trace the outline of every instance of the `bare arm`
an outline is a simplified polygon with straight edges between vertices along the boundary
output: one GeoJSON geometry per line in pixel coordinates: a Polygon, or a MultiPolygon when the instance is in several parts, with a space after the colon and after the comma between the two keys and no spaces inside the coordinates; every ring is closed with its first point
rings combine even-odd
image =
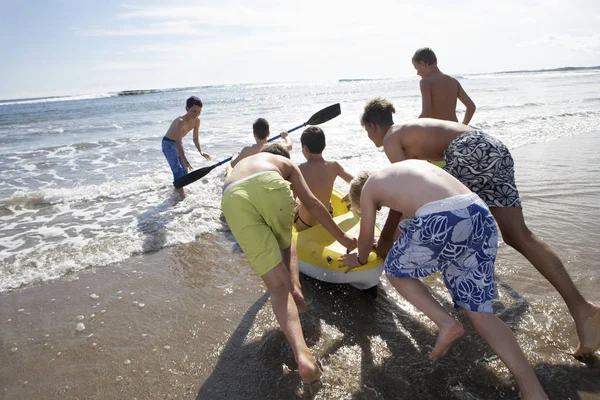
{"type": "Polygon", "coordinates": [[[205,159],[209,160],[212,158],[208,154],[203,152],[199,141],[199,133],[200,121],[201,120],[197,119],[195,125],[194,124],[193,139],[194,143],[199,152],[205,159]]]}
{"type": "Polygon", "coordinates": [[[347,266],[346,273],[367,263],[370,252],[373,247],[374,231],[376,212],[376,205],[372,197],[367,184],[363,189],[361,196],[360,207],[361,215],[360,226],[360,230],[358,242],[358,251],[359,252],[343,256],[338,260],[343,262],[342,266],[347,266]]]}
{"type": "Polygon", "coordinates": [[[247,157],[248,150],[248,146],[245,146],[238,155],[230,161],[230,163],[231,167],[235,167],[236,164],[244,158],[247,157]]]}
{"type": "Polygon", "coordinates": [[[348,183],[350,183],[354,177],[354,176],[349,173],[344,169],[342,165],[336,162],[337,168],[338,166],[338,171],[337,176],[341,177],[342,179],[348,183]]]}
{"type": "Polygon", "coordinates": [[[474,103],[464,90],[458,82],[458,98],[461,103],[466,106],[466,111],[462,122],[465,126],[469,124],[474,114],[476,107],[474,103]]]}
{"type": "Polygon", "coordinates": [[[420,82],[420,87],[422,99],[422,111],[419,118],[429,118],[433,117],[432,108],[432,102],[431,89],[430,85],[428,81],[423,78],[420,82]]]}
{"type": "MultiPolygon", "coordinates": [[[[394,235],[402,214],[400,212],[390,209],[379,239],[376,248],[377,256],[384,258],[390,250],[393,243],[394,235]]],[[[403,151],[402,146],[398,143],[393,143],[384,147],[387,156],[391,163],[399,162],[405,160],[406,156],[403,151]]]]}
{"type": "Polygon", "coordinates": [[[384,150],[388,159],[389,159],[391,163],[399,162],[407,159],[402,147],[397,138],[392,137],[388,140],[396,141],[388,144],[384,143],[384,150]]]}
{"type": "Polygon", "coordinates": [[[292,169],[288,179],[292,184],[292,189],[294,193],[300,200],[303,206],[307,208],[311,215],[328,230],[337,241],[349,250],[356,248],[356,240],[350,237],[343,232],[333,220],[329,212],[317,198],[312,194],[305,181],[299,168],[291,162],[288,162],[292,169]]]}
{"type": "Polygon", "coordinates": [[[287,150],[290,151],[292,150],[293,146],[290,138],[289,137],[289,133],[286,131],[284,131],[280,133],[281,138],[285,140],[287,150]]]}

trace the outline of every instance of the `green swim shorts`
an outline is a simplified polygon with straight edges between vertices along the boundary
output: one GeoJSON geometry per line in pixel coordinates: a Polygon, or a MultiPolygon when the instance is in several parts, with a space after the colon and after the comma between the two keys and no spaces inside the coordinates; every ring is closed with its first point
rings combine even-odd
{"type": "Polygon", "coordinates": [[[294,209],[294,200],[289,183],[279,173],[272,171],[265,171],[232,183],[224,191],[221,203],[222,210],[233,235],[248,259],[253,269],[261,276],[267,273],[282,261],[280,250],[288,248],[291,244],[294,209]]]}

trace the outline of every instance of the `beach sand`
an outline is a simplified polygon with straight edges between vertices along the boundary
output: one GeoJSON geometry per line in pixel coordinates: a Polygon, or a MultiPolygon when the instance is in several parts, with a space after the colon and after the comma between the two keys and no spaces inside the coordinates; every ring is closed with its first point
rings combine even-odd
{"type": "MultiPolygon", "coordinates": [[[[433,325],[396,294],[384,278],[378,299],[374,302],[354,289],[320,283],[309,278],[302,279],[309,312],[301,317],[308,345],[326,369],[322,384],[303,387],[296,372],[292,353],[276,323],[264,287],[227,231],[199,237],[196,242],[133,258],[117,265],[93,269],[45,284],[0,295],[0,398],[11,399],[194,399],[274,399],[307,398],[337,399],[518,398],[518,391],[506,368],[466,323],[467,332],[440,362],[428,361],[426,355],[435,342],[433,325]]],[[[595,150],[600,148],[600,132],[514,149],[518,184],[528,225],[560,255],[577,286],[589,300],[600,303],[600,277],[598,245],[600,241],[600,167],[595,150]]],[[[495,304],[496,313],[512,328],[549,396],[554,399],[600,399],[600,363],[597,356],[581,363],[567,354],[578,343],[574,325],[559,295],[522,256],[502,243],[496,268],[499,295],[495,304]]],[[[449,298],[439,278],[428,278],[438,298],[450,309],[449,298]]]]}

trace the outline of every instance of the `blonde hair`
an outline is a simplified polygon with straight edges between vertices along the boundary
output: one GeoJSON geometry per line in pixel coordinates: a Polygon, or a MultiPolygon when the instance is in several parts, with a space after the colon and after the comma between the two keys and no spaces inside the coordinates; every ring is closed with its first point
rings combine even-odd
{"type": "Polygon", "coordinates": [[[376,97],[365,104],[363,115],[362,113],[360,124],[364,127],[371,123],[388,127],[394,124],[392,114],[395,113],[395,106],[388,100],[380,97],[376,97]]]}
{"type": "Polygon", "coordinates": [[[360,212],[360,200],[362,191],[364,186],[366,182],[369,178],[371,173],[370,171],[360,171],[352,180],[350,183],[349,195],[353,209],[360,212]]]}

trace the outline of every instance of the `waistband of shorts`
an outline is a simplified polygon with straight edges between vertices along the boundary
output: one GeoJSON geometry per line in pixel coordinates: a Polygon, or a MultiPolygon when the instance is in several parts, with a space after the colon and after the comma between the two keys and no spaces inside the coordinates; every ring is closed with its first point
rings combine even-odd
{"type": "Polygon", "coordinates": [[[270,173],[274,173],[280,176],[280,174],[275,171],[263,171],[256,173],[243,178],[237,181],[230,183],[223,191],[224,194],[226,191],[234,186],[261,175],[270,173]]]}
{"type": "Polygon", "coordinates": [[[485,134],[485,132],[483,130],[479,129],[474,129],[472,130],[466,131],[456,136],[453,140],[455,140],[462,137],[462,136],[466,136],[476,134],[485,134]]]}
{"type": "Polygon", "coordinates": [[[168,138],[165,136],[162,140],[175,143],[176,141],[172,139],[168,138]]]}
{"type": "Polygon", "coordinates": [[[416,211],[415,216],[418,217],[435,213],[457,210],[467,207],[478,202],[485,205],[478,195],[474,193],[469,193],[467,194],[459,195],[444,199],[431,202],[422,206],[416,211]]]}

